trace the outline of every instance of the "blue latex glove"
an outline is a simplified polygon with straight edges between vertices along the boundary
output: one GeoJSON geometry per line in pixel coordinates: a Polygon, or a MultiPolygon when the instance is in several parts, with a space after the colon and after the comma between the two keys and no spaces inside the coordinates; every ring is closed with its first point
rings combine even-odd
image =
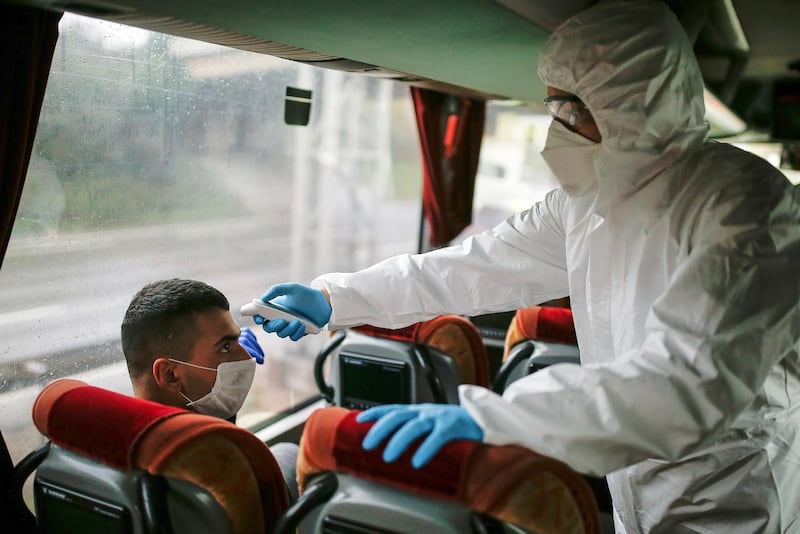
{"type": "Polygon", "coordinates": [[[251,357],[255,359],[258,364],[264,364],[264,351],[260,346],[254,333],[248,328],[243,328],[238,339],[239,344],[246,350],[251,357]]]}
{"type": "MultiPolygon", "coordinates": [[[[263,302],[272,301],[288,308],[309,319],[319,327],[323,327],[329,321],[332,311],[331,307],[322,291],[296,283],[285,283],[272,286],[261,297],[263,302]]],[[[255,316],[253,320],[269,333],[275,333],[282,338],[290,337],[294,342],[306,335],[305,326],[300,322],[295,320],[289,321],[282,319],[277,319],[266,321],[260,316],[255,316]]]]}
{"type": "Polygon", "coordinates": [[[372,450],[393,433],[383,453],[383,461],[392,463],[418,438],[427,435],[412,458],[413,468],[420,468],[428,464],[445,444],[457,440],[482,441],[484,432],[475,422],[463,407],[455,405],[426,403],[414,405],[386,405],[374,407],[357,415],[357,422],[366,422],[377,421],[364,438],[362,445],[366,450],[372,450]]]}

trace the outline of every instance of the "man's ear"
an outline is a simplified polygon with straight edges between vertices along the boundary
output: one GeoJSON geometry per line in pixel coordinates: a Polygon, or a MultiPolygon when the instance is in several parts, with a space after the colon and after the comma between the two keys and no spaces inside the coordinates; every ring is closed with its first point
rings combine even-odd
{"type": "Polygon", "coordinates": [[[162,357],[157,359],[153,362],[152,369],[153,377],[156,384],[162,389],[170,391],[179,391],[181,383],[179,378],[175,373],[175,367],[176,365],[167,358],[162,357]]]}

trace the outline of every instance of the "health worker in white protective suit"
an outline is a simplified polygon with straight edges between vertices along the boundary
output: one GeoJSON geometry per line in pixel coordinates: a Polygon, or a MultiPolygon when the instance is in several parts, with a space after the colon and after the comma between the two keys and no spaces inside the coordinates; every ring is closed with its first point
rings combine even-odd
{"type": "MultiPolygon", "coordinates": [[[[689,42],[676,18],[660,1],[601,1],[557,27],[542,51],[538,74],[549,88],[549,105],[554,117],[543,155],[563,185],[527,210],[460,244],[423,254],[396,256],[354,274],[323,274],[308,287],[295,283],[275,285],[263,294],[335,329],[365,323],[392,329],[447,313],[474,315],[522,308],[570,295],[583,365],[557,364],[512,383],[502,397],[478,386],[460,386],[460,405],[379,406],[359,415],[359,421],[378,420],[364,441],[367,449],[389,439],[383,458],[393,460],[418,437],[427,436],[412,460],[422,466],[445,442],[460,438],[499,444],[517,443],[558,459],[586,474],[608,475],[617,532],[800,532],[800,358],[800,197],[778,170],[763,160],[730,145],[706,140],[702,79],[689,42]]],[[[265,321],[265,329],[297,340],[305,334],[300,322],[265,321]]]]}

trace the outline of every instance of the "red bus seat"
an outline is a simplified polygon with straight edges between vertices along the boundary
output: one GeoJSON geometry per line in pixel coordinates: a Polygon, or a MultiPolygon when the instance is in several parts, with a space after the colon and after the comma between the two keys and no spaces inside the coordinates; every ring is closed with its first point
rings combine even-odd
{"type": "Polygon", "coordinates": [[[580,364],[580,357],[571,310],[567,308],[544,306],[534,306],[516,312],[507,330],[502,363],[492,382],[492,390],[501,395],[511,383],[546,366],[558,363],[567,363],[580,364]]]}
{"type": "MultiPolygon", "coordinates": [[[[40,465],[35,483],[42,485],[54,484],[58,491],[45,489],[42,498],[63,493],[81,495],[80,488],[63,488],[82,477],[81,471],[91,471],[93,463],[111,473],[97,475],[102,477],[113,476],[119,483],[103,490],[103,481],[87,481],[95,488],[88,498],[110,498],[109,510],[126,508],[135,532],[146,532],[137,512],[148,504],[133,496],[128,504],[117,502],[111,495],[127,486],[127,478],[145,473],[162,476],[173,491],[183,491],[178,497],[171,497],[170,503],[181,503],[190,511],[182,516],[196,519],[194,526],[180,524],[171,508],[165,511],[174,532],[189,532],[203,524],[203,513],[211,509],[206,527],[210,527],[215,507],[222,507],[231,533],[272,533],[277,519],[289,506],[288,492],[278,465],[266,445],[250,432],[223,420],[97,388],[76,380],[60,379],[47,386],[38,396],[33,407],[33,420],[38,430],[53,443],[49,457],[56,453],[67,454],[59,466],[48,469],[48,458],[40,465]],[[76,473],[68,472],[74,463],[76,473]],[[214,501],[209,505],[209,494],[214,501]]],[[[66,503],[58,502],[51,507],[59,512],[66,503]]],[[[39,508],[41,494],[37,492],[37,516],[42,512],[39,508]]]]}
{"type": "MultiPolygon", "coordinates": [[[[516,312],[507,332],[505,343],[503,362],[493,382],[492,389],[501,395],[511,383],[550,365],[561,363],[570,363],[580,365],[580,357],[571,309],[551,306],[534,306],[516,312]]],[[[603,521],[609,522],[612,509],[611,497],[604,477],[588,477],[584,477],[594,493],[603,521]]]]}
{"type": "Polygon", "coordinates": [[[581,476],[564,464],[519,446],[496,446],[466,441],[451,442],[425,467],[416,470],[409,464],[415,446],[392,464],[383,463],[381,447],[373,451],[363,451],[361,441],[373,423],[358,424],[355,419],[358,412],[335,407],[315,411],[307,422],[301,442],[298,464],[298,483],[303,493],[298,503],[312,492],[319,474],[334,472],[338,480],[338,492],[298,520],[299,532],[319,532],[324,525],[384,532],[465,532],[476,516],[481,516],[539,533],[595,533],[599,531],[596,503],[591,491],[581,476]]]}
{"type": "Polygon", "coordinates": [[[374,336],[421,344],[432,347],[453,358],[459,366],[461,384],[472,384],[487,387],[490,383],[488,359],[483,341],[479,332],[472,322],[461,316],[449,314],[440,316],[424,322],[416,323],[406,328],[393,330],[374,327],[367,325],[352,328],[351,330],[374,336]]]}
{"type": "Polygon", "coordinates": [[[571,309],[567,308],[544,306],[534,306],[516,311],[507,331],[505,342],[503,362],[507,359],[511,349],[519,343],[528,340],[539,340],[545,342],[558,343],[577,346],[577,341],[571,309]]]}
{"type": "Polygon", "coordinates": [[[488,356],[480,334],[472,322],[458,315],[443,315],[430,320],[394,330],[367,326],[361,326],[332,333],[332,340],[319,353],[315,366],[315,379],[322,394],[331,404],[348,408],[364,409],[378,404],[435,402],[458,404],[457,388],[461,383],[488,386],[490,382],[488,356]],[[323,376],[323,369],[329,356],[331,360],[329,384],[323,376]]]}

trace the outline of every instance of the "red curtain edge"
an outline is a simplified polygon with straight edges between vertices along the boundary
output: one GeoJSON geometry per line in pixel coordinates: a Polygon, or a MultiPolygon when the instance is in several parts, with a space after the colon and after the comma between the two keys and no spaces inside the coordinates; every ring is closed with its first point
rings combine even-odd
{"type": "Polygon", "coordinates": [[[62,14],[23,6],[3,5],[0,9],[0,26],[2,34],[1,68],[4,73],[14,73],[14,83],[1,84],[0,91],[2,106],[0,110],[0,171],[0,206],[2,213],[0,220],[0,268],[6,252],[19,205],[30,159],[50,68],[58,36],[58,23],[62,14]]]}

